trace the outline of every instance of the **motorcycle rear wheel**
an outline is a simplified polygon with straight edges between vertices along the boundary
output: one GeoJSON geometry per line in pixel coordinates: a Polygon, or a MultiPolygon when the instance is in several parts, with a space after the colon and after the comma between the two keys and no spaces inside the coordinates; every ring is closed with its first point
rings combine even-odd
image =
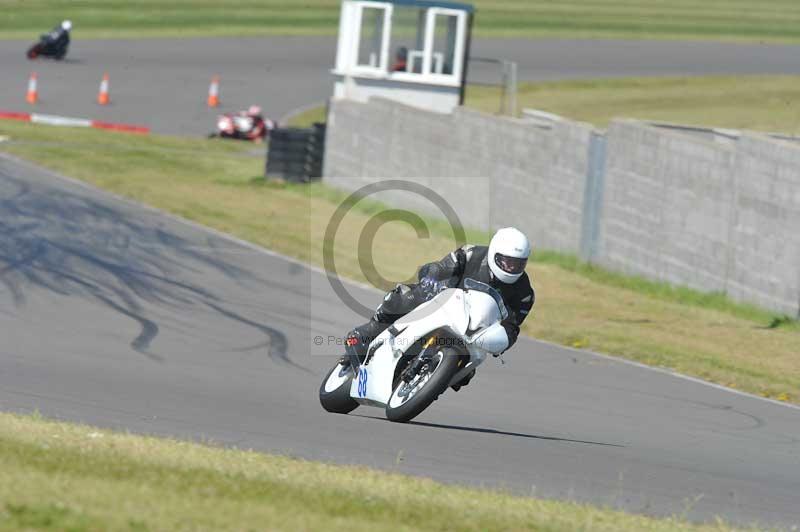
{"type": "Polygon", "coordinates": [[[359,406],[359,403],[354,400],[350,395],[351,384],[353,377],[353,371],[349,365],[345,366],[339,362],[326,376],[321,385],[319,391],[319,397],[322,407],[329,412],[343,414],[347,414],[359,406]]]}
{"type": "Polygon", "coordinates": [[[451,380],[459,369],[458,363],[461,353],[450,347],[437,347],[430,364],[425,372],[418,375],[409,383],[400,380],[395,387],[385,409],[386,416],[390,421],[403,423],[408,422],[428,408],[448,387],[451,380]]]}
{"type": "Polygon", "coordinates": [[[26,53],[28,59],[34,59],[38,57],[40,55],[42,47],[41,44],[37,43],[32,46],[28,49],[27,54],[26,53]]]}

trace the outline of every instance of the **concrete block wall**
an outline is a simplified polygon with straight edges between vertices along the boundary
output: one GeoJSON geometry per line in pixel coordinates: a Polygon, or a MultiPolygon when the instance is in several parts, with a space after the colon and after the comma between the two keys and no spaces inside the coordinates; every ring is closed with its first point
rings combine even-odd
{"type": "MultiPolygon", "coordinates": [[[[454,116],[421,111],[385,100],[374,99],[368,104],[336,99],[330,105],[325,161],[325,180],[334,186],[347,190],[354,190],[369,184],[394,178],[400,178],[423,186],[446,198],[466,227],[486,228],[489,224],[488,213],[484,198],[488,197],[489,180],[474,179],[475,172],[463,173],[469,167],[462,159],[462,148],[455,133],[457,129],[454,116]],[[457,182],[453,181],[460,176],[464,177],[457,182]]],[[[443,215],[431,202],[414,194],[399,192],[387,192],[376,195],[375,199],[435,216],[443,215]]]]}
{"type": "Polygon", "coordinates": [[[727,291],[735,299],[753,302],[767,308],[775,309],[793,316],[800,316],[800,146],[793,143],[750,134],[741,136],[737,146],[735,175],[734,216],[731,231],[731,244],[732,254],[727,291]]]}
{"type": "Polygon", "coordinates": [[[598,262],[611,269],[708,291],[725,291],[729,264],[729,235],[732,216],[734,151],[731,147],[633,121],[619,121],[611,124],[607,136],[608,140],[598,262]]]}
{"type": "Polygon", "coordinates": [[[612,269],[702,290],[724,292],[736,300],[752,303],[793,316],[800,316],[800,148],[798,144],[753,134],[743,134],[736,142],[722,143],[673,130],[661,129],[636,121],[616,121],[609,127],[603,208],[600,218],[600,250],[596,261],[612,269]]]}
{"type": "MultiPolygon", "coordinates": [[[[723,143],[675,128],[665,129],[635,121],[613,121],[604,138],[585,124],[562,121],[545,128],[519,120],[497,117],[461,108],[449,115],[431,113],[389,101],[375,100],[365,103],[339,100],[331,101],[325,163],[325,181],[346,191],[394,177],[423,185],[446,198],[466,226],[488,230],[507,225],[519,226],[539,248],[578,254],[611,269],[707,291],[726,292],[732,297],[794,316],[800,315],[800,145],[750,133],[723,143]]],[[[377,197],[391,204],[441,217],[441,213],[425,198],[402,192],[390,192],[377,197]]]]}
{"type": "MultiPolygon", "coordinates": [[[[511,225],[519,227],[527,232],[539,247],[573,253],[580,245],[582,215],[591,130],[586,124],[566,122],[555,123],[551,129],[544,129],[521,121],[499,118],[460,108],[455,115],[460,118],[459,125],[473,134],[473,150],[482,151],[480,167],[484,175],[490,178],[492,194],[490,224],[492,229],[511,225]],[[475,139],[475,135],[482,133],[482,137],[475,139]]],[[[464,154],[469,157],[471,150],[464,154]]]]}
{"type": "MultiPolygon", "coordinates": [[[[352,190],[376,181],[399,178],[422,184],[447,199],[466,226],[487,230],[507,225],[520,226],[543,248],[571,252],[579,247],[589,142],[592,128],[584,124],[564,122],[545,129],[517,120],[497,117],[461,108],[449,115],[426,112],[394,102],[374,99],[367,103],[339,100],[331,101],[326,148],[325,179],[334,186],[352,190]]],[[[411,198],[407,193],[384,194],[380,199],[435,215],[439,213],[423,198],[411,198]]]]}

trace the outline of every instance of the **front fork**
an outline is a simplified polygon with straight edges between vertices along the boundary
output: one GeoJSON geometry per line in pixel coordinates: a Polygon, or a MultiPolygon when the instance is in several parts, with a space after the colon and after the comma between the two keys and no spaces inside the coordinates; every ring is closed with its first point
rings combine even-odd
{"type": "Polygon", "coordinates": [[[401,376],[401,380],[407,384],[410,383],[431,360],[431,356],[426,350],[414,359],[410,365],[404,370],[401,376]]]}
{"type": "Polygon", "coordinates": [[[407,384],[410,383],[431,360],[432,358],[429,348],[436,342],[436,336],[431,336],[423,345],[421,352],[401,374],[401,380],[407,384]]]}

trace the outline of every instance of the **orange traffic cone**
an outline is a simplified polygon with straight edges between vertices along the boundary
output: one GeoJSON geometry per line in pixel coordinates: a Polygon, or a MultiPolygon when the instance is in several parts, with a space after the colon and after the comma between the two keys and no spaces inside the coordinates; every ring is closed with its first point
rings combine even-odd
{"type": "Polygon", "coordinates": [[[212,79],[209,89],[207,104],[210,107],[217,107],[219,104],[219,76],[215,75],[212,79]]]}
{"type": "Polygon", "coordinates": [[[109,90],[109,77],[108,73],[104,73],[100,86],[97,101],[98,105],[107,105],[110,103],[109,90]]]}
{"type": "Polygon", "coordinates": [[[34,72],[32,72],[29,78],[26,99],[27,102],[32,105],[37,103],[38,99],[37,80],[37,74],[34,72]]]}

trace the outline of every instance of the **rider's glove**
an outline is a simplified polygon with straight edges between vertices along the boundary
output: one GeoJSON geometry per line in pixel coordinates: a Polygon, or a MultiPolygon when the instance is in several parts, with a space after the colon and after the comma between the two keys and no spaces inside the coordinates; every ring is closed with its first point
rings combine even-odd
{"type": "Polygon", "coordinates": [[[424,277],[420,280],[419,285],[427,291],[434,292],[439,291],[439,287],[445,283],[438,281],[432,277],[424,277]]]}
{"type": "Polygon", "coordinates": [[[441,291],[447,288],[447,283],[444,281],[438,281],[431,277],[425,277],[419,281],[419,285],[426,293],[432,296],[436,295],[441,291]]]}

